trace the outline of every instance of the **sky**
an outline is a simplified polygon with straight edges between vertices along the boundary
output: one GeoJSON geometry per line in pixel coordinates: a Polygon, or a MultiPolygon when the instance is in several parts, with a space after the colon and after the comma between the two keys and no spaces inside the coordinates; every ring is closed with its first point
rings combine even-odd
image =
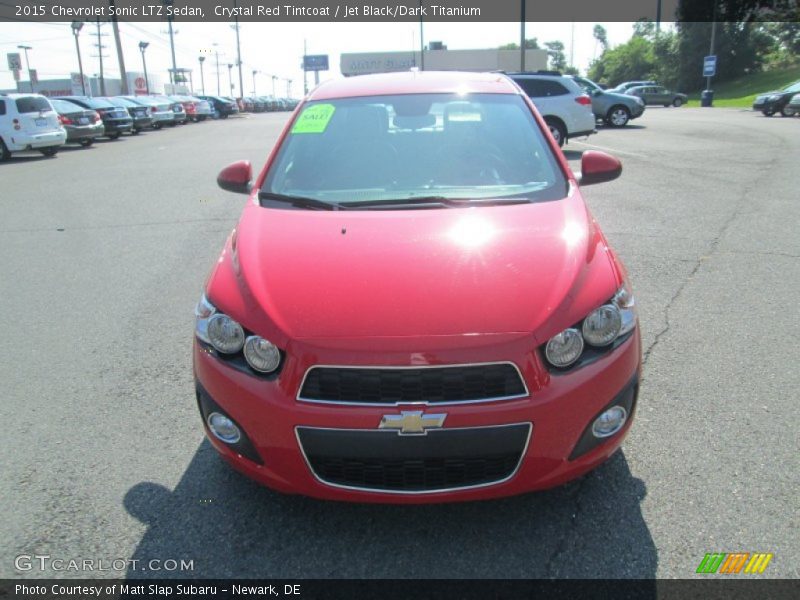
{"type": "MultiPolygon", "coordinates": [[[[380,22],[376,23],[307,23],[243,23],[240,27],[241,50],[245,96],[253,92],[253,70],[258,71],[255,83],[257,94],[270,94],[273,90],[273,75],[277,77],[275,91],[278,96],[287,96],[287,79],[292,79],[291,96],[300,97],[303,91],[303,74],[300,64],[306,42],[308,54],[329,54],[331,71],[320,73],[320,80],[341,77],[339,54],[352,52],[401,51],[419,47],[419,23],[380,22]]],[[[5,54],[19,51],[17,45],[29,45],[30,68],[36,69],[40,79],[66,78],[78,70],[76,49],[69,23],[0,23],[0,89],[15,88],[12,72],[8,70],[5,54]]],[[[230,23],[174,23],[177,67],[194,69],[193,77],[196,93],[200,88],[199,55],[217,50],[220,55],[221,84],[223,95],[228,85],[228,63],[236,63],[235,31],[230,23]]],[[[432,23],[424,23],[424,42],[441,41],[451,49],[495,48],[510,42],[519,42],[520,23],[432,23]]],[[[140,41],[150,42],[146,54],[148,74],[159,73],[164,81],[168,81],[167,69],[171,67],[170,48],[166,23],[133,23],[121,22],[119,26],[127,71],[142,71],[142,63],[138,45],[140,41]]],[[[573,47],[574,65],[584,73],[590,62],[600,51],[592,35],[594,23],[526,23],[526,38],[537,37],[541,46],[546,41],[561,40],[568,60],[573,47]]],[[[97,26],[87,23],[79,35],[84,71],[89,76],[100,72],[97,54],[97,26]]],[[[101,27],[105,75],[113,77],[119,73],[111,25],[106,24],[101,27]]],[[[632,34],[632,23],[601,23],[607,30],[611,46],[626,42],[632,34]]],[[[212,53],[204,64],[206,93],[216,93],[215,59],[212,53]]],[[[234,67],[234,83],[238,92],[238,73],[234,67]]],[[[313,74],[309,73],[309,85],[313,87],[313,74]]]]}

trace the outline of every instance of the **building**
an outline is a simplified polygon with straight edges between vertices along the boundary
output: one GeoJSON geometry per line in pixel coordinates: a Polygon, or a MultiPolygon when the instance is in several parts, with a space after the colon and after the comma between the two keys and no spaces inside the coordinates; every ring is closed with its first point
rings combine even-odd
{"type": "MultiPolygon", "coordinates": [[[[438,43],[431,42],[431,49],[424,51],[424,70],[499,71],[520,71],[521,52],[517,50],[484,49],[470,50],[450,50],[438,43]]],[[[422,66],[420,51],[396,51],[391,52],[347,53],[341,55],[341,71],[344,76],[350,76],[377,73],[401,71],[422,66]]],[[[547,69],[547,51],[540,49],[530,49],[525,51],[525,69],[529,71],[547,69]]]]}
{"type": "MultiPolygon", "coordinates": [[[[17,82],[17,89],[9,90],[3,90],[7,93],[21,93],[34,91],[36,93],[51,97],[75,95],[84,95],[84,87],[87,96],[114,96],[122,94],[122,83],[120,78],[104,77],[105,95],[102,91],[99,77],[95,76],[84,75],[85,86],[81,85],[81,78],[79,73],[72,73],[70,78],[41,80],[34,83],[32,87],[30,81],[23,81],[17,82]]],[[[132,71],[127,73],[129,95],[141,95],[146,94],[148,88],[150,93],[163,93],[170,84],[164,84],[161,76],[148,73],[149,87],[146,87],[143,73],[132,71]]],[[[180,91],[184,93],[189,92],[188,88],[180,91]]],[[[176,85],[176,89],[181,87],[176,85]]]]}

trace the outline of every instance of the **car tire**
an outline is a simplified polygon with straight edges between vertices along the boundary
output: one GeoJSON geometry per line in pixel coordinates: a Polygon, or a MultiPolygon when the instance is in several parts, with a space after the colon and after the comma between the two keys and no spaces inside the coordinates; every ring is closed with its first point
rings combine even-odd
{"type": "Polygon", "coordinates": [[[139,134],[141,130],[137,128],[135,128],[130,131],[131,136],[132,135],[139,135],[139,134]]]}
{"type": "Polygon", "coordinates": [[[782,107],[780,111],[782,116],[785,117],[791,117],[796,115],[797,111],[787,105],[787,106],[782,107]]]}
{"type": "Polygon", "coordinates": [[[771,117],[775,114],[775,110],[773,109],[764,109],[763,111],[762,109],[762,114],[767,117],[771,117]]]}
{"type": "Polygon", "coordinates": [[[630,111],[624,106],[618,105],[612,107],[608,112],[605,120],[608,125],[612,127],[624,127],[630,121],[630,111]]]}
{"type": "Polygon", "coordinates": [[[221,114],[220,117],[222,119],[227,119],[229,116],[229,114],[221,114]]]}
{"type": "Polygon", "coordinates": [[[51,157],[55,156],[58,152],[59,148],[56,146],[50,146],[52,147],[41,148],[39,151],[46,157],[51,157]]]}
{"type": "Polygon", "coordinates": [[[152,128],[155,130],[159,130],[163,127],[162,126],[160,123],[156,123],[152,125],[152,128]]]}
{"type": "Polygon", "coordinates": [[[86,148],[92,146],[94,142],[94,139],[82,139],[84,140],[80,140],[79,144],[83,147],[86,148]]]}
{"type": "Polygon", "coordinates": [[[112,140],[117,140],[120,136],[121,135],[119,132],[116,132],[108,134],[108,138],[112,140]]]}
{"type": "Polygon", "coordinates": [[[567,135],[566,128],[560,120],[550,117],[546,117],[545,119],[550,131],[559,147],[562,147],[566,141],[567,135]]]}
{"type": "Polygon", "coordinates": [[[7,147],[2,139],[0,139],[0,161],[4,161],[9,159],[11,156],[11,154],[7,147]]]}
{"type": "Polygon", "coordinates": [[[675,98],[672,103],[672,106],[678,108],[682,106],[683,104],[683,100],[680,98],[675,98]]]}

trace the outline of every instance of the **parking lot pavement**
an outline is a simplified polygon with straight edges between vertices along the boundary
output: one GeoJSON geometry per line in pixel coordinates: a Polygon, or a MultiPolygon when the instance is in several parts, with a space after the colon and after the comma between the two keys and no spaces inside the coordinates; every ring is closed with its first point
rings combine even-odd
{"type": "Polygon", "coordinates": [[[0,376],[5,388],[0,414],[7,427],[1,447],[0,577],[15,576],[14,556],[45,553],[52,557],[138,560],[123,573],[136,578],[176,575],[147,564],[151,559],[193,560],[194,571],[177,572],[184,576],[383,577],[691,577],[706,552],[773,552],[766,576],[797,577],[800,551],[797,535],[798,441],[796,348],[800,330],[797,308],[800,251],[797,158],[800,154],[800,120],[768,119],[741,110],[651,109],[628,127],[569,142],[565,152],[577,171],[581,151],[599,147],[618,154],[625,166],[619,181],[584,188],[588,204],[630,272],[640,312],[645,361],[638,419],[620,453],[593,474],[560,489],[502,500],[457,505],[405,507],[349,505],[274,494],[228,470],[204,439],[193,395],[190,353],[193,308],[207,274],[246,200],[215,188],[216,171],[233,160],[247,158],[260,168],[288,113],[278,113],[181,127],[62,152],[54,159],[18,158],[0,165],[2,332],[0,376]]]}

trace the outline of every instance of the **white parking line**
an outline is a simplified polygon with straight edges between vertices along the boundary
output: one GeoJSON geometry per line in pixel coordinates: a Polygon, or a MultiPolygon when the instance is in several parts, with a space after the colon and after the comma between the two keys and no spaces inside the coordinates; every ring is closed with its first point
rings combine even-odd
{"type": "Polygon", "coordinates": [[[627,155],[639,158],[648,158],[643,154],[613,149],[609,148],[575,140],[570,140],[570,144],[580,144],[591,148],[600,150],[615,154],[627,155]]]}

